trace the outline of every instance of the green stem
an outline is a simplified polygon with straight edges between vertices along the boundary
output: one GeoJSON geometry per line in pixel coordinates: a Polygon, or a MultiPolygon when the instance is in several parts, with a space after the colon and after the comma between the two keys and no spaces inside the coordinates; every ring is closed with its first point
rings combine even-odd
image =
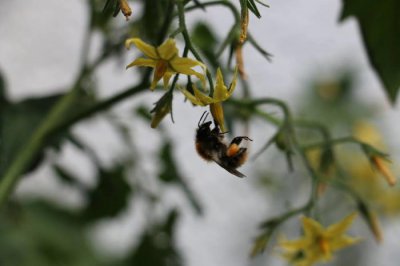
{"type": "MultiPolygon", "coordinates": [[[[190,39],[185,20],[185,16],[184,12],[185,12],[184,6],[182,0],[176,0],[177,6],[178,8],[179,26],[182,30],[182,34],[183,36],[187,47],[198,61],[203,62],[203,61],[197,51],[194,47],[190,39]]],[[[210,90],[210,95],[214,94],[213,93],[214,87],[212,78],[210,73],[208,69],[206,69],[206,75],[209,82],[210,90]]]]}
{"type": "MultiPolygon", "coordinates": [[[[224,1],[212,1],[204,3],[202,3],[203,8],[204,7],[216,5],[220,5],[225,6],[230,9],[233,15],[236,22],[236,24],[240,24],[240,14],[235,5],[228,1],[222,0],[224,1]]],[[[192,11],[199,8],[200,7],[195,5],[185,8],[186,13],[187,12],[192,11]]]]}
{"type": "MultiPolygon", "coordinates": [[[[363,145],[366,144],[361,141],[356,139],[356,138],[349,136],[350,137],[346,137],[334,139],[329,140],[329,144],[332,145],[336,145],[346,143],[354,143],[359,145],[363,145]]],[[[302,149],[306,150],[310,150],[319,148],[322,146],[327,144],[326,141],[322,141],[324,142],[319,142],[312,144],[303,146],[302,149]]]]}
{"type": "Polygon", "coordinates": [[[0,206],[2,206],[15,187],[15,184],[30,164],[32,159],[41,149],[46,141],[47,137],[55,125],[64,117],[66,113],[75,102],[79,94],[80,87],[77,86],[78,82],[75,87],[58,102],[44,121],[34,133],[25,147],[19,153],[0,181],[0,206]]]}
{"type": "Polygon", "coordinates": [[[111,97],[111,98],[105,100],[83,111],[79,114],[61,122],[55,128],[54,126],[53,132],[57,132],[62,131],[68,129],[72,125],[76,123],[93,115],[94,114],[107,109],[116,104],[131,97],[136,94],[140,93],[149,88],[150,84],[149,82],[143,82],[138,85],[134,87],[124,90],[120,93],[111,97]]]}

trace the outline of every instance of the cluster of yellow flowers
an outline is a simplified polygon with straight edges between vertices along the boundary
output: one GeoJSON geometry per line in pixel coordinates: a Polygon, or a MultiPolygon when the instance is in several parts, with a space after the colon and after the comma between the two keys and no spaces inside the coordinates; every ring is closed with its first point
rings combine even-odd
{"type": "MultiPolygon", "coordinates": [[[[193,68],[199,66],[206,72],[206,66],[200,61],[184,57],[180,57],[178,49],[175,40],[171,38],[167,39],[164,43],[157,47],[151,45],[144,42],[138,38],[130,38],[124,43],[128,50],[133,43],[147,58],[137,58],[126,67],[141,66],[154,68],[153,80],[149,89],[154,90],[160,80],[163,79],[164,88],[167,88],[172,75],[179,73],[190,76],[196,76],[200,81],[205,88],[205,74],[197,72],[193,68]]],[[[225,86],[222,73],[220,69],[217,70],[216,83],[211,96],[206,95],[193,85],[193,94],[186,89],[180,89],[182,92],[193,104],[201,106],[209,106],[214,119],[219,125],[224,132],[224,120],[222,102],[228,99],[232,94],[236,86],[237,72],[236,68],[233,79],[229,87],[225,86]]]]}
{"type": "MultiPolygon", "coordinates": [[[[209,95],[204,94],[207,67],[200,61],[180,56],[175,40],[171,38],[167,39],[164,43],[157,47],[148,44],[138,38],[133,38],[126,40],[125,45],[128,50],[131,45],[135,45],[146,57],[141,57],[128,64],[126,68],[137,66],[154,68],[153,80],[150,85],[150,89],[154,90],[161,79],[163,79],[163,85],[166,90],[172,76],[178,74],[183,74],[189,76],[194,76],[198,78],[203,88],[200,89],[193,83],[190,89],[178,88],[192,104],[200,106],[210,106],[210,110],[215,121],[220,127],[222,131],[225,131],[224,124],[224,117],[222,103],[230,97],[235,89],[237,81],[238,67],[235,68],[232,81],[229,86],[225,85],[222,70],[218,68],[215,79],[215,86],[211,89],[212,93],[209,95]],[[196,67],[202,69],[203,73],[196,71],[196,67]]],[[[337,223],[325,228],[318,222],[308,217],[302,217],[303,235],[299,239],[293,240],[280,239],[279,244],[282,251],[282,256],[292,264],[298,266],[310,266],[321,261],[331,261],[333,252],[358,242],[360,238],[354,238],[344,234],[352,223],[357,214],[353,213],[337,223]]],[[[371,150],[369,157],[370,162],[375,169],[385,178],[390,185],[394,185],[397,181],[386,165],[384,155],[371,150]]],[[[169,107],[163,109],[163,113],[171,112],[169,107]]],[[[158,124],[161,119],[159,116],[153,124],[158,124]]],[[[368,140],[360,138],[363,142],[368,143],[368,140]]]]}

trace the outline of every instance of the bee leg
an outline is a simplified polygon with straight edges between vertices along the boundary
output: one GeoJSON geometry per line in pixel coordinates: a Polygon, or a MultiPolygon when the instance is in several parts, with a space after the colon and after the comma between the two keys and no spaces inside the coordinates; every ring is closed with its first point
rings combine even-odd
{"type": "Polygon", "coordinates": [[[252,140],[247,137],[243,137],[242,136],[238,137],[235,137],[231,142],[228,147],[226,151],[226,155],[229,157],[234,157],[242,154],[248,149],[239,147],[240,144],[242,140],[252,140]]]}
{"type": "Polygon", "coordinates": [[[236,137],[231,141],[230,146],[234,144],[238,145],[240,144],[242,140],[252,141],[253,140],[246,136],[239,136],[237,137],[236,137]]]}

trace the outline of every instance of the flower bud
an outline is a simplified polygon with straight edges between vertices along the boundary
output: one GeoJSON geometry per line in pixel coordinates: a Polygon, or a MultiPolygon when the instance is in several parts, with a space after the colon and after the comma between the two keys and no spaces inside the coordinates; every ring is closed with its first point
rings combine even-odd
{"type": "Polygon", "coordinates": [[[151,127],[155,129],[158,125],[164,118],[167,114],[171,113],[172,109],[172,93],[168,92],[164,94],[156,104],[154,108],[151,111],[153,114],[151,122],[151,127]]]}

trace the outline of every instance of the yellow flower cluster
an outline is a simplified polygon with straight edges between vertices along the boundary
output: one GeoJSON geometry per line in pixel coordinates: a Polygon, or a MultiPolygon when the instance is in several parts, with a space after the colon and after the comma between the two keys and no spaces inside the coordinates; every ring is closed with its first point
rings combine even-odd
{"type": "MultiPolygon", "coordinates": [[[[187,75],[193,75],[197,77],[205,87],[205,75],[194,70],[193,68],[198,66],[202,68],[205,73],[206,67],[202,62],[185,57],[181,57],[177,54],[179,53],[175,40],[171,38],[167,39],[164,43],[157,47],[148,44],[138,38],[131,38],[126,40],[125,45],[128,50],[133,43],[147,58],[137,58],[125,67],[141,66],[154,68],[153,80],[149,89],[154,90],[160,80],[163,79],[164,87],[167,88],[172,75],[179,73],[187,75]]],[[[220,126],[222,131],[225,131],[224,124],[224,117],[223,113],[222,102],[228,99],[232,94],[236,86],[237,72],[237,68],[236,68],[233,79],[228,88],[224,83],[222,72],[220,69],[217,70],[216,81],[212,96],[205,95],[196,87],[193,88],[194,94],[185,89],[181,89],[182,92],[193,104],[201,106],[210,106],[210,110],[216,123],[220,126]]]]}

